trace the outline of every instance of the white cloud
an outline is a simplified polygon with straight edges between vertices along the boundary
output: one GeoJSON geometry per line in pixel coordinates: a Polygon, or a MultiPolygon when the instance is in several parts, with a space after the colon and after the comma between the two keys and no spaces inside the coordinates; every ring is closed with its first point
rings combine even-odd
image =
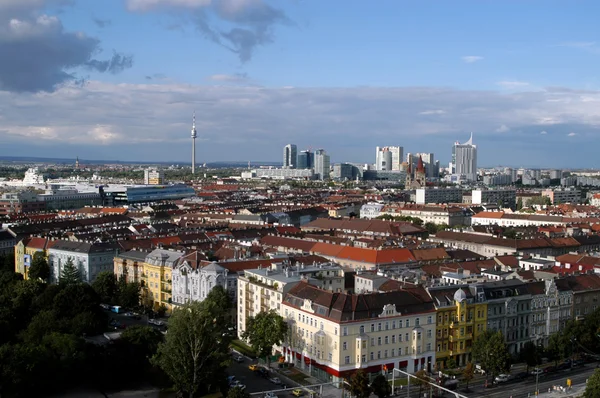
{"type": "Polygon", "coordinates": [[[210,0],[126,0],[126,4],[128,9],[132,11],[147,11],[161,7],[175,7],[194,8],[198,8],[208,6],[213,2],[210,0]]]}
{"type": "Polygon", "coordinates": [[[571,132],[566,136],[571,137],[578,135],[574,132],[571,132]]]}
{"type": "Polygon", "coordinates": [[[497,85],[508,89],[513,89],[526,87],[531,85],[527,82],[519,81],[500,81],[496,83],[497,85]]]}
{"type": "Polygon", "coordinates": [[[249,80],[247,74],[216,74],[209,76],[209,80],[217,82],[240,83],[248,82],[249,80]]]}
{"type": "Polygon", "coordinates": [[[447,113],[443,110],[439,109],[434,109],[436,110],[428,110],[420,112],[419,111],[419,115],[442,115],[447,113]]]}
{"type": "Polygon", "coordinates": [[[547,131],[544,130],[539,133],[542,135],[547,135],[548,134],[547,131]]]}
{"type": "Polygon", "coordinates": [[[586,48],[593,47],[597,44],[595,42],[587,41],[588,42],[582,41],[576,41],[574,42],[563,42],[558,45],[559,46],[563,47],[582,48],[586,48]]]}
{"type": "Polygon", "coordinates": [[[503,124],[495,130],[496,132],[501,133],[502,133],[510,131],[510,129],[507,125],[503,124]]]}
{"type": "Polygon", "coordinates": [[[474,63],[480,61],[484,59],[484,57],[480,56],[471,55],[469,56],[464,56],[460,58],[466,63],[474,63]]]}

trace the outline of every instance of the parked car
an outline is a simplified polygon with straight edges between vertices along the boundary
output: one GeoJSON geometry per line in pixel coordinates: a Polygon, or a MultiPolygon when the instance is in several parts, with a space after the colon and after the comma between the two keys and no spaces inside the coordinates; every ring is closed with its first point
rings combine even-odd
{"type": "Polygon", "coordinates": [[[302,389],[298,388],[297,388],[293,390],[292,393],[295,397],[299,397],[303,395],[304,395],[304,391],[302,389]]]}
{"type": "Polygon", "coordinates": [[[479,373],[483,375],[485,375],[486,372],[485,371],[480,364],[476,364],[475,367],[475,373],[479,373]]]}
{"type": "Polygon", "coordinates": [[[265,398],[278,398],[277,395],[272,392],[268,392],[265,394],[265,398]]]}
{"type": "Polygon", "coordinates": [[[239,388],[243,390],[247,387],[243,384],[236,380],[230,386],[230,388],[239,388]]]}
{"type": "Polygon", "coordinates": [[[240,363],[244,362],[244,357],[239,355],[235,355],[237,356],[233,356],[235,357],[233,358],[235,362],[240,363]]]}
{"type": "Polygon", "coordinates": [[[552,373],[556,371],[557,369],[557,367],[555,366],[549,366],[544,369],[544,373],[552,373]]]}
{"type": "Polygon", "coordinates": [[[510,379],[510,375],[505,374],[501,374],[497,376],[496,375],[495,382],[498,383],[504,383],[509,381],[510,379]]]}
{"type": "Polygon", "coordinates": [[[111,306],[107,304],[100,304],[101,308],[103,308],[105,310],[110,310],[111,306]]]}
{"type": "Polygon", "coordinates": [[[542,369],[538,368],[534,368],[531,372],[531,373],[532,376],[536,376],[544,374],[544,371],[542,369]]]}
{"type": "Polygon", "coordinates": [[[585,365],[585,364],[584,360],[576,360],[574,361],[573,362],[573,367],[581,367],[585,365]]]}
{"type": "Polygon", "coordinates": [[[558,365],[556,369],[559,370],[566,370],[571,368],[571,364],[566,362],[564,363],[560,363],[562,364],[558,365]]]}
{"type": "Polygon", "coordinates": [[[263,377],[266,378],[270,377],[269,376],[269,372],[266,368],[260,367],[257,370],[258,374],[263,377]]]}
{"type": "Polygon", "coordinates": [[[249,370],[253,371],[257,371],[258,369],[258,365],[256,364],[252,364],[248,366],[249,370]]]}
{"type": "Polygon", "coordinates": [[[164,322],[160,320],[154,319],[150,319],[149,318],[148,323],[158,326],[164,326],[164,322]]]}
{"type": "Polygon", "coordinates": [[[270,381],[274,384],[279,385],[281,384],[281,380],[280,379],[276,377],[273,377],[268,380],[270,381]]]}
{"type": "Polygon", "coordinates": [[[236,377],[234,376],[228,376],[227,379],[228,385],[230,385],[234,382],[236,381],[236,377]]]}
{"type": "Polygon", "coordinates": [[[518,373],[513,377],[517,380],[523,380],[528,378],[529,376],[530,375],[526,372],[521,372],[519,373],[518,373]]]}

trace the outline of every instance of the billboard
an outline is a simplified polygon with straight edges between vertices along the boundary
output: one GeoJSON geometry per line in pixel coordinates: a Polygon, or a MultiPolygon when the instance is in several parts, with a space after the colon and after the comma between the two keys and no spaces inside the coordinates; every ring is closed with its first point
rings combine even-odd
{"type": "Polygon", "coordinates": [[[31,262],[32,258],[30,254],[25,254],[24,257],[24,266],[27,267],[31,266],[31,262]]]}

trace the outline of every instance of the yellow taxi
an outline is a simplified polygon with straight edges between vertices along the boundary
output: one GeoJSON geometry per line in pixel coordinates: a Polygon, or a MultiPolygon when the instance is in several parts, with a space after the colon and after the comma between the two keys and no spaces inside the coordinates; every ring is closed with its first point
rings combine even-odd
{"type": "Polygon", "coordinates": [[[293,390],[292,393],[294,396],[299,397],[303,395],[304,393],[303,389],[297,388],[293,390]]]}
{"type": "Polygon", "coordinates": [[[256,371],[258,369],[258,365],[256,364],[252,364],[248,366],[249,370],[254,371],[256,371]]]}

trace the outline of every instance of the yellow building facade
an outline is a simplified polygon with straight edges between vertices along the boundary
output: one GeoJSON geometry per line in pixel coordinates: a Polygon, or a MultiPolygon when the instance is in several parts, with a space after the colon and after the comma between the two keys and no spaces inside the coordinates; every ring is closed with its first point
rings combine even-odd
{"type": "Polygon", "coordinates": [[[157,312],[163,305],[166,309],[166,313],[171,313],[172,307],[172,271],[177,262],[184,254],[183,252],[173,251],[160,249],[156,249],[151,252],[133,251],[125,252],[114,258],[114,273],[118,276],[125,276],[128,282],[138,282],[141,286],[141,304],[150,307],[157,312]]]}
{"type": "Polygon", "coordinates": [[[436,307],[436,369],[441,370],[448,367],[448,362],[451,358],[457,366],[463,366],[472,359],[471,351],[475,338],[486,330],[487,324],[487,305],[485,301],[477,302],[468,287],[445,287],[430,288],[429,292],[433,299],[436,307]]]}
{"type": "Polygon", "coordinates": [[[32,238],[27,238],[20,241],[15,245],[15,272],[22,274],[24,279],[28,279],[28,271],[33,261],[34,255],[39,252],[46,252],[46,258],[47,254],[46,250],[50,248],[53,242],[53,241],[46,238],[30,237],[32,238]]]}

